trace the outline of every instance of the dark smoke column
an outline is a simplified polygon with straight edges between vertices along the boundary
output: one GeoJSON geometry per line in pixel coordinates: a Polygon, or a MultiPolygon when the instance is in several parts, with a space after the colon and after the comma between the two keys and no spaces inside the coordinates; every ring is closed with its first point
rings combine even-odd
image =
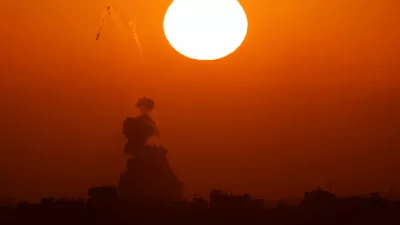
{"type": "Polygon", "coordinates": [[[183,196],[183,186],[177,178],[170,167],[166,155],[168,150],[162,147],[146,144],[147,140],[154,135],[159,135],[158,130],[154,121],[150,116],[150,112],[154,109],[155,105],[154,100],[144,97],[138,100],[136,106],[141,110],[141,115],[136,117],[129,117],[124,120],[123,125],[123,132],[127,141],[124,152],[133,156],[127,162],[127,170],[122,175],[118,187],[118,193],[121,198],[135,200],[150,198],[158,200],[170,200],[175,201],[182,200],[183,196]]]}

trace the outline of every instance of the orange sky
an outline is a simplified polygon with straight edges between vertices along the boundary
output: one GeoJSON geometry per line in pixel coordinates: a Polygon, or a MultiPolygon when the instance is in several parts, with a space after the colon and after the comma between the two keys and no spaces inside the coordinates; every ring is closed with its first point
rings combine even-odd
{"type": "Polygon", "coordinates": [[[195,192],[205,194],[212,188],[220,188],[239,193],[248,192],[257,196],[274,199],[291,195],[297,196],[317,186],[327,187],[327,182],[332,182],[334,191],[342,195],[386,190],[391,187],[400,187],[400,181],[396,179],[400,169],[398,150],[400,146],[400,30],[399,1],[395,0],[302,0],[267,1],[263,0],[241,0],[249,19],[248,35],[242,46],[233,54],[219,61],[204,62],[187,59],[175,52],[163,36],[162,19],[170,1],[121,0],[117,1],[40,0],[34,1],[15,0],[2,3],[0,19],[0,100],[2,107],[0,114],[0,195],[11,195],[21,198],[32,199],[47,195],[63,196],[86,195],[87,188],[94,185],[116,184],[125,165],[121,124],[124,117],[135,114],[134,103],[139,96],[148,95],[156,100],[155,117],[160,126],[162,142],[169,150],[170,163],[186,186],[187,196],[195,192]],[[145,67],[140,69],[138,54],[128,30],[106,27],[100,41],[94,39],[106,4],[112,5],[125,20],[135,18],[143,48],[145,67]]]}

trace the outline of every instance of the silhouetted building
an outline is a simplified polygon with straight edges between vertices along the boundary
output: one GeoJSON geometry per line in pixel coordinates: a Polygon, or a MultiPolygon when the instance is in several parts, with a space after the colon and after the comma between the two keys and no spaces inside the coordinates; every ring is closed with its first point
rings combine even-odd
{"type": "Polygon", "coordinates": [[[219,190],[213,190],[210,195],[210,210],[216,212],[220,212],[220,213],[236,211],[239,212],[260,212],[264,210],[264,200],[260,199],[253,199],[248,195],[234,195],[223,192],[219,190]]]}
{"type": "Polygon", "coordinates": [[[331,207],[337,203],[338,199],[335,195],[327,191],[320,189],[318,189],[311,192],[305,192],[304,197],[304,198],[301,204],[304,206],[315,208],[322,207],[331,207]]]}
{"type": "Polygon", "coordinates": [[[16,202],[17,203],[15,198],[7,196],[0,196],[0,207],[12,207],[16,206],[16,202]]]}
{"type": "Polygon", "coordinates": [[[197,197],[195,197],[190,204],[190,206],[192,211],[201,212],[207,212],[209,208],[209,204],[208,203],[205,199],[197,197]]]}
{"type": "Polygon", "coordinates": [[[117,190],[115,186],[103,186],[99,187],[94,187],[90,189],[89,188],[88,194],[89,198],[87,202],[88,205],[95,208],[100,209],[109,209],[111,208],[117,203],[118,199],[117,190]]]}

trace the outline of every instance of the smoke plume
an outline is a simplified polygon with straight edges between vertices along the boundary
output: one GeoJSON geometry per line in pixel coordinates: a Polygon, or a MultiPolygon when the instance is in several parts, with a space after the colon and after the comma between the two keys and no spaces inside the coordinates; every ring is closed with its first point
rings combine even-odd
{"type": "Polygon", "coordinates": [[[136,117],[129,117],[124,120],[123,125],[123,132],[125,137],[128,141],[128,146],[125,147],[125,152],[134,155],[138,153],[144,147],[146,143],[150,145],[149,140],[154,141],[152,138],[161,136],[160,135],[157,125],[151,116],[151,112],[155,107],[155,101],[147,97],[142,97],[137,100],[136,106],[140,111],[140,115],[136,117]]]}
{"type": "Polygon", "coordinates": [[[145,96],[143,97],[142,97],[137,100],[136,107],[140,109],[141,115],[145,115],[149,116],[151,112],[155,107],[155,101],[145,96]]]}
{"type": "Polygon", "coordinates": [[[130,20],[128,23],[128,24],[131,29],[132,33],[132,37],[134,40],[137,46],[139,52],[140,58],[142,55],[142,50],[137,31],[136,24],[133,20],[130,20]]]}

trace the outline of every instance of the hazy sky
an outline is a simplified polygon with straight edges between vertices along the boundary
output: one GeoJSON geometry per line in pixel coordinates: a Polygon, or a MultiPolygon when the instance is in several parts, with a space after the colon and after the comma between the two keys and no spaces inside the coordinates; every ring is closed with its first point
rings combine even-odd
{"type": "Polygon", "coordinates": [[[106,1],[84,0],[40,0],[34,1],[14,0],[2,2],[0,19],[0,128],[0,195],[11,195],[27,200],[49,195],[62,196],[86,195],[88,188],[94,185],[116,184],[125,166],[121,123],[125,116],[136,115],[134,104],[137,98],[144,95],[151,97],[156,101],[155,117],[160,127],[163,143],[169,150],[169,162],[185,185],[187,196],[195,192],[205,194],[213,187],[239,193],[248,192],[257,196],[275,199],[291,195],[299,196],[317,186],[325,187],[332,181],[334,191],[342,195],[386,190],[391,187],[400,188],[399,174],[400,124],[400,21],[398,0],[280,0],[240,0],[248,16],[249,30],[243,45],[233,54],[219,61],[205,62],[190,60],[178,54],[172,49],[163,35],[162,22],[164,14],[171,1],[119,0],[106,1]],[[143,49],[145,67],[141,69],[136,47],[128,29],[107,26],[98,42],[95,38],[106,3],[112,5],[125,21],[135,17],[143,49]]]}

